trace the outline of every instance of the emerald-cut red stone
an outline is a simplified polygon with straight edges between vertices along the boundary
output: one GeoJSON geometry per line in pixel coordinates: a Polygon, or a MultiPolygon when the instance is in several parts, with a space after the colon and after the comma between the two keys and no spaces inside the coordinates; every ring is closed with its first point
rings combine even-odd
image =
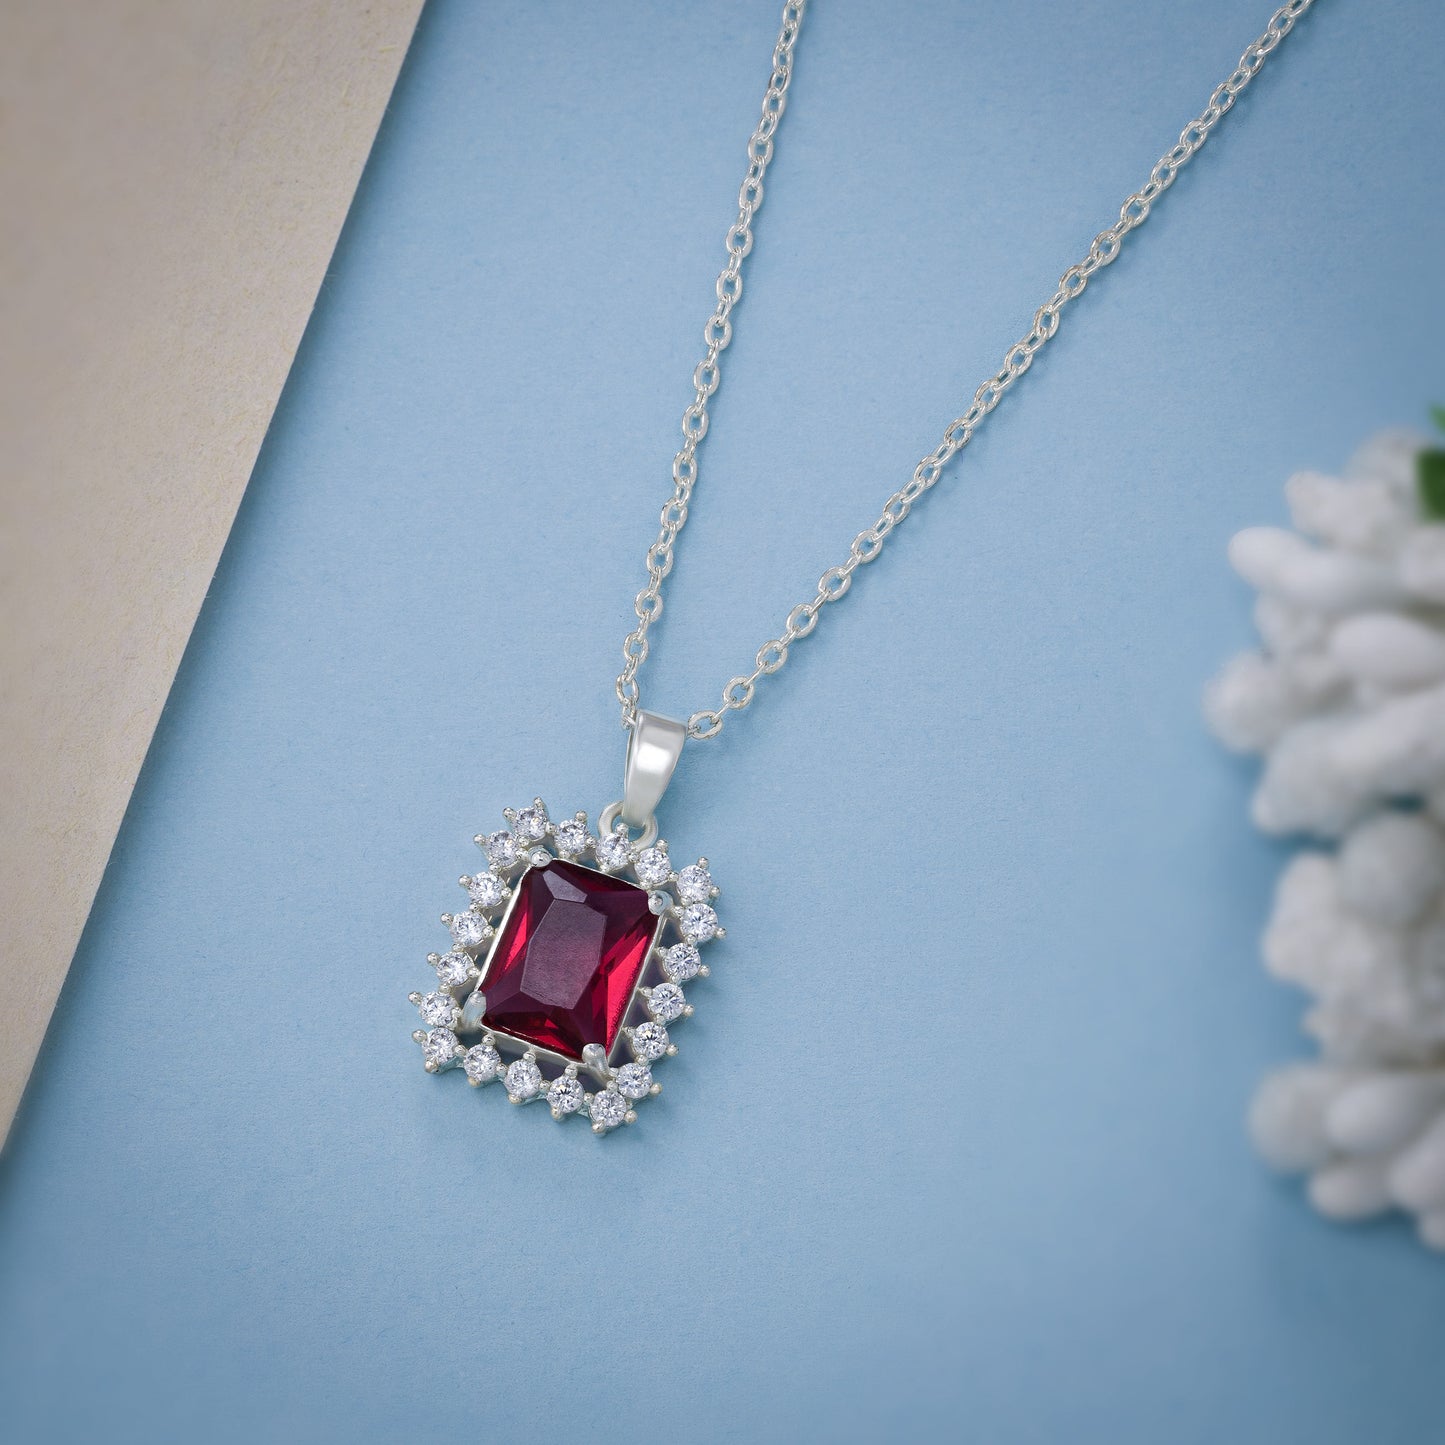
{"type": "Polygon", "coordinates": [[[479,985],[487,998],[483,1025],[580,1061],[585,1046],[596,1042],[610,1053],[647,958],[658,920],[650,911],[647,891],[633,884],[568,862],[556,861],[529,869],[518,884],[518,892],[479,985]]]}

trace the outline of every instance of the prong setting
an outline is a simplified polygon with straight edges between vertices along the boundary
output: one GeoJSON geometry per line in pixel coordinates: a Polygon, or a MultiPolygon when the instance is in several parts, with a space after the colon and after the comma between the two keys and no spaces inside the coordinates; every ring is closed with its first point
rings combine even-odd
{"type": "Polygon", "coordinates": [[[557,1122],[580,1116],[601,1136],[635,1123],[641,1103],[662,1093],[651,1072],[656,1063],[678,1052],[669,1030],[695,1012],[679,985],[711,976],[698,949],[725,935],[714,906],[720,894],[705,856],[684,867],[675,867],[661,838],[636,847],[623,824],[601,837],[590,830],[586,811],[552,817],[539,797],[525,808],[503,810],[506,829],[475,834],[474,841],[488,859],[483,871],[458,878],[470,906],[441,917],[453,940],[447,953],[426,955],[437,977],[434,989],[407,995],[424,1026],[412,1032],[429,1074],[460,1069],[474,1088],[498,1081],[513,1105],[543,1101],[557,1122]],[[520,882],[529,870],[561,862],[617,878],[644,890],[658,929],[630,997],[610,1055],[602,1043],[587,1043],[579,1060],[512,1036],[486,1019],[487,999],[482,986],[493,950],[504,936],[520,882]]]}

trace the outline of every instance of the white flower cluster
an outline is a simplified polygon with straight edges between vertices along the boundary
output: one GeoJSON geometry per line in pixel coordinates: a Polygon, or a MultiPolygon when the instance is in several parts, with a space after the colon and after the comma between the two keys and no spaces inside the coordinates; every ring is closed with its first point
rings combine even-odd
{"type": "Polygon", "coordinates": [[[1230,562],[1259,593],[1255,616],[1264,647],[1231,662],[1207,689],[1206,710],[1212,728],[1227,745],[1265,757],[1252,811],[1257,826],[1272,834],[1311,834],[1336,846],[1297,855],[1280,880],[1263,952],[1270,971],[1314,996],[1304,1026],[1320,1042],[1320,1060],[1283,1069],[1266,1080],[1253,1105],[1250,1127],[1260,1151],[1277,1168],[1310,1173],[1309,1196],[1320,1212],[1337,1219],[1361,1219],[1397,1207],[1413,1212],[1424,1242],[1445,1250],[1445,525],[1422,520],[1414,476],[1419,439],[1387,433],[1361,449],[1340,479],[1305,472],[1290,479],[1285,492],[1297,531],[1255,527],[1232,539],[1230,562]]]}

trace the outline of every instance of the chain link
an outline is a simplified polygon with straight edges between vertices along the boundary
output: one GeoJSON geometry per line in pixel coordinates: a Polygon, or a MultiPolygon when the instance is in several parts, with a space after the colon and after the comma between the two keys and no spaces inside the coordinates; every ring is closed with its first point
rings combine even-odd
{"type": "Polygon", "coordinates": [[[720,359],[732,336],[730,315],[742,293],[742,266],[753,245],[752,221],[763,200],[765,176],[774,152],[774,138],[785,107],[787,90],[791,79],[793,50],[800,28],[805,0],[792,0],[785,5],[759,121],[747,145],[749,165],[738,195],[738,213],[725,238],[727,261],[715,284],[716,305],[704,328],[705,354],[693,373],[694,399],[682,415],[683,444],[672,461],[674,492],[661,513],[659,534],[646,555],[647,584],[635,597],[634,610],[638,623],[623,644],[624,667],[615,684],[624,726],[632,725],[639,707],[638,671],[649,652],[648,629],[663,611],[662,584],[673,568],[675,539],[687,521],[689,501],[697,478],[696,448],[709,428],[708,402],[721,380],[720,359]]]}
{"type": "MultiPolygon", "coordinates": [[[[1262,34],[1247,47],[1233,73],[1213,91],[1204,110],[1181,131],[1178,141],[1155,164],[1146,183],[1122,204],[1117,221],[1094,238],[1085,257],[1064,272],[1053,295],[1034,313],[1031,329],[1005,352],[1001,368],[978,387],[968,408],[945,428],[940,444],[919,462],[908,482],[887,499],[877,520],[854,538],[846,560],[821,574],[814,597],[790,610],[781,633],[758,649],[752,672],[729,679],[717,709],[696,711],[687,719],[688,736],[699,740],[717,735],[728,713],[751,705],[759,678],[777,672],[787,661],[791,645],[814,632],[822,608],[848,594],[856,568],[877,558],[892,531],[907,518],[915,502],[939,481],[948,463],[965,447],[987,415],[1031,365],[1037,352],[1057,333],[1063,308],[1083,293],[1091,276],[1117,259],[1125,238],[1147,220],[1153,207],[1315,0],[1289,0],[1274,12],[1262,34]]],[[[647,553],[648,584],[634,599],[638,624],[623,644],[624,667],[615,684],[624,726],[631,726],[639,708],[638,670],[649,654],[648,629],[662,611],[661,585],[672,569],[675,539],[685,523],[698,472],[695,448],[708,430],[708,402],[720,381],[720,356],[731,340],[730,314],[742,292],[742,262],[753,246],[752,220],[763,199],[763,185],[792,72],[792,60],[807,0],[791,0],[785,7],[760,121],[748,144],[749,167],[739,194],[739,215],[726,237],[728,259],[716,286],[717,305],[705,328],[706,353],[694,373],[695,397],[683,415],[684,444],[673,460],[674,494],[662,511],[660,534],[647,553]]]]}

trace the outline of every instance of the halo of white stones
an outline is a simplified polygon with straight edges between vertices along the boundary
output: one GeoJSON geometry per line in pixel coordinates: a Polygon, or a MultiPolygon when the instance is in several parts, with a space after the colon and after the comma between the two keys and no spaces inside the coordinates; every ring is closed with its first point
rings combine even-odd
{"type": "Polygon", "coordinates": [[[712,904],[718,895],[705,857],[676,871],[661,838],[644,848],[634,846],[623,823],[610,835],[593,835],[584,812],[553,821],[540,798],[521,810],[505,810],[507,829],[475,836],[489,866],[480,874],[458,880],[469,897],[463,911],[441,915],[453,942],[447,953],[427,955],[436,976],[435,988],[408,996],[424,1026],[414,1031],[427,1073],[444,1073],[459,1067],[475,1088],[498,1081],[513,1104],[546,1101],[555,1120],[584,1117],[598,1135],[637,1120],[636,1105],[662,1091],[652,1076],[652,1065],[678,1052],[668,1030],[694,1013],[680,986],[710,975],[698,949],[724,933],[712,904]],[[664,919],[626,1013],[610,1059],[599,1044],[589,1045],[581,1064],[482,1024],[481,972],[517,884],[528,869],[559,859],[634,883],[648,891],[652,912],[664,919]]]}

